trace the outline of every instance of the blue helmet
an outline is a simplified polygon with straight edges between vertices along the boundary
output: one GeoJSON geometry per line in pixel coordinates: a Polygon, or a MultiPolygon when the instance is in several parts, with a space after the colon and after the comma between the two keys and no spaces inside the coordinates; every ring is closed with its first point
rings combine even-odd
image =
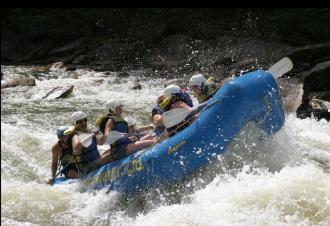
{"type": "Polygon", "coordinates": [[[64,136],[64,132],[68,129],[68,127],[62,126],[60,127],[56,130],[56,131],[58,139],[60,139],[64,136]]]}

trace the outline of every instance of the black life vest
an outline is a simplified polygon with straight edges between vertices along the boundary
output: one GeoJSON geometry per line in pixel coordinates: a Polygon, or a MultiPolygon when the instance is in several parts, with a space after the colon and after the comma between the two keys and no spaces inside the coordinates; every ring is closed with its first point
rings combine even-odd
{"type": "Polygon", "coordinates": [[[176,125],[172,127],[166,129],[169,137],[171,137],[188,127],[192,122],[195,116],[195,113],[191,114],[189,114],[183,121],[176,125]]]}
{"type": "Polygon", "coordinates": [[[66,136],[68,136],[67,141],[67,147],[64,147],[59,139],[58,144],[60,145],[61,149],[60,162],[62,166],[66,166],[67,164],[73,160],[73,152],[72,143],[72,139],[75,134],[76,133],[71,134],[66,136]]]}
{"type": "MultiPolygon", "coordinates": [[[[112,120],[114,124],[114,129],[113,127],[112,131],[117,131],[123,133],[128,133],[128,124],[125,120],[111,112],[109,112],[105,117],[104,115],[99,124],[98,122],[98,126],[99,126],[101,132],[104,133],[105,128],[106,124],[109,119],[113,119],[112,120]]],[[[117,146],[123,145],[127,144],[132,143],[128,138],[124,137],[117,140],[109,146],[111,146],[111,148],[115,148],[117,146]]]]}
{"type": "Polygon", "coordinates": [[[83,147],[81,150],[80,154],[75,155],[75,158],[74,156],[76,163],[80,164],[78,163],[84,164],[89,162],[93,162],[99,158],[100,158],[100,154],[97,148],[97,141],[95,136],[94,135],[92,142],[92,144],[88,147],[83,147]]]}
{"type": "Polygon", "coordinates": [[[105,116],[103,116],[100,123],[97,123],[97,125],[102,133],[104,133],[105,128],[106,124],[109,119],[112,119],[114,124],[114,128],[111,130],[113,130],[124,133],[128,133],[128,126],[127,122],[123,119],[110,112],[105,116]]]}

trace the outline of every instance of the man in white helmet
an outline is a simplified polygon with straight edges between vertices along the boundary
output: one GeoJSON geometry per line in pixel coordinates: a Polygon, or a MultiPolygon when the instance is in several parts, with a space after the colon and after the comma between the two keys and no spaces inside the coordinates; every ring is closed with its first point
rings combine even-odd
{"type": "Polygon", "coordinates": [[[101,144],[100,138],[97,137],[95,133],[89,139],[86,143],[86,139],[82,140],[80,139],[80,135],[88,132],[87,127],[87,115],[81,111],[76,111],[71,116],[71,120],[74,125],[74,127],[66,131],[66,135],[72,132],[72,145],[74,157],[79,173],[80,177],[85,175],[103,165],[111,161],[112,161],[109,151],[107,151],[100,156],[97,146],[99,144],[101,144]]]}
{"type": "Polygon", "coordinates": [[[173,85],[168,85],[163,91],[163,95],[164,97],[160,104],[160,108],[163,112],[176,108],[189,108],[193,107],[193,103],[188,93],[187,93],[177,85],[171,84],[173,85]]]}
{"type": "MultiPolygon", "coordinates": [[[[187,93],[177,85],[168,85],[163,91],[163,96],[164,96],[163,100],[159,103],[160,109],[164,112],[169,111],[176,108],[184,108],[190,110],[193,105],[192,99],[190,97],[188,93],[187,93]]],[[[176,134],[184,129],[189,126],[193,119],[194,119],[194,115],[188,115],[185,120],[184,120],[180,123],[170,128],[166,128],[167,134],[170,137],[176,134]]]]}
{"type": "MultiPolygon", "coordinates": [[[[135,136],[129,136],[128,124],[122,117],[123,110],[123,106],[122,102],[117,100],[118,101],[110,101],[105,104],[105,108],[107,112],[106,116],[100,116],[96,123],[103,135],[101,139],[101,144],[103,144],[110,133],[110,131],[114,131],[127,134],[127,136],[120,138],[116,140],[110,145],[111,149],[111,155],[114,160],[118,160],[123,158],[135,152],[146,148],[156,143],[152,136],[145,136],[139,139],[139,137],[135,136]]],[[[150,129],[154,128],[150,124],[150,129]]]]}
{"type": "Polygon", "coordinates": [[[200,103],[204,102],[208,100],[215,94],[219,87],[214,81],[212,77],[211,77],[208,79],[207,79],[201,74],[196,74],[191,77],[189,81],[189,86],[194,93],[194,94],[198,101],[200,103]]]}

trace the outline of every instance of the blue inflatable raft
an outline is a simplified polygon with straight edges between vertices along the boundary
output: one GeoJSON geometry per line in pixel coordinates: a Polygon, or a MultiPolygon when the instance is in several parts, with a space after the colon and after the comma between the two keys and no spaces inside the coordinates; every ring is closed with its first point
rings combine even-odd
{"type": "MultiPolygon", "coordinates": [[[[170,138],[161,142],[150,148],[138,152],[124,159],[110,163],[89,174],[79,180],[82,186],[86,189],[97,189],[106,188],[110,190],[115,190],[125,193],[130,193],[155,187],[166,184],[172,184],[184,179],[184,178],[207,164],[218,155],[222,154],[233,139],[249,121],[254,121],[264,130],[270,134],[277,132],[283,125],[285,118],[276,82],[271,74],[265,71],[259,70],[242,75],[225,84],[207,103],[200,113],[199,117],[188,127],[181,132],[170,138]]],[[[57,184],[68,183],[62,178],[57,178],[53,184],[57,184]]]]}

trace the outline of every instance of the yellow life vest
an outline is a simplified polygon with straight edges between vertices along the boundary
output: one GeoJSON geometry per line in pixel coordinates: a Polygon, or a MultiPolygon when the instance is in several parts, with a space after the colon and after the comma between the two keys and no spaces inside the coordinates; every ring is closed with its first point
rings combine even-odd
{"type": "Polygon", "coordinates": [[[216,84],[213,77],[211,77],[207,79],[204,85],[201,89],[202,93],[196,96],[196,97],[199,103],[205,102],[206,101],[212,97],[216,92],[219,88],[219,85],[216,84]]]}
{"type": "Polygon", "coordinates": [[[120,117],[116,115],[111,112],[110,112],[106,115],[103,114],[98,117],[96,121],[96,126],[103,132],[104,132],[104,128],[106,123],[109,119],[112,119],[114,123],[115,128],[117,124],[120,123],[125,123],[127,127],[127,122],[123,119],[120,117]]]}
{"type": "Polygon", "coordinates": [[[71,135],[75,133],[76,133],[76,130],[75,126],[71,126],[66,130],[64,131],[63,135],[66,136],[71,135]]]}

